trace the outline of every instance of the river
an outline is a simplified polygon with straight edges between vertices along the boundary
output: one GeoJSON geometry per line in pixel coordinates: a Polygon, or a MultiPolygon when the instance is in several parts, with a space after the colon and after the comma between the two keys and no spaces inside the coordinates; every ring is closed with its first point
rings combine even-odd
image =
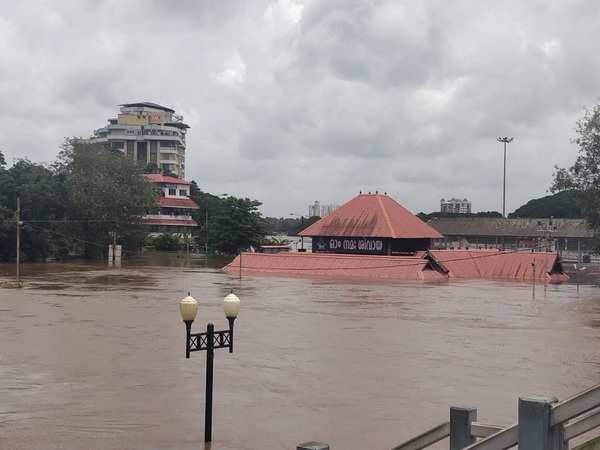
{"type": "MultiPolygon", "coordinates": [[[[438,284],[406,283],[370,283],[320,279],[245,277],[241,280],[197,261],[178,260],[171,266],[131,264],[118,269],[99,264],[27,264],[23,267],[25,286],[21,290],[0,288],[0,449],[93,449],[202,449],[205,353],[193,353],[191,359],[185,360],[184,327],[179,316],[178,301],[190,291],[201,303],[193,331],[202,331],[209,320],[219,329],[226,327],[221,299],[233,289],[243,304],[236,326],[235,353],[215,350],[213,449],[294,449],[297,443],[308,440],[328,441],[333,450],[387,449],[447,419],[449,405],[478,406],[480,421],[510,425],[516,418],[517,397],[521,394],[550,394],[563,398],[600,381],[600,289],[592,284],[576,285],[537,286],[534,299],[531,284],[487,281],[457,281],[438,284]]],[[[12,267],[0,265],[0,280],[8,279],[12,267]]]]}

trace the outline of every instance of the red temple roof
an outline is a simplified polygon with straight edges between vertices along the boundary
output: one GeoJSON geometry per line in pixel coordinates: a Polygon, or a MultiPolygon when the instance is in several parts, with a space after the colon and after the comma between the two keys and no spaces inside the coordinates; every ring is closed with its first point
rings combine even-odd
{"type": "Polygon", "coordinates": [[[163,207],[185,208],[192,209],[199,209],[199,206],[192,200],[188,198],[178,198],[162,197],[158,197],[157,202],[158,206],[163,207]]]}
{"type": "Polygon", "coordinates": [[[144,178],[148,181],[154,183],[166,183],[171,184],[190,185],[190,182],[185,181],[185,180],[170,176],[166,176],[161,174],[144,174],[144,178]]]}
{"type": "Polygon", "coordinates": [[[298,234],[302,236],[332,236],[355,237],[406,238],[412,239],[425,238],[443,238],[441,234],[421,220],[390,197],[386,195],[376,194],[360,194],[334,211],[334,212],[308,227],[298,234]]]}

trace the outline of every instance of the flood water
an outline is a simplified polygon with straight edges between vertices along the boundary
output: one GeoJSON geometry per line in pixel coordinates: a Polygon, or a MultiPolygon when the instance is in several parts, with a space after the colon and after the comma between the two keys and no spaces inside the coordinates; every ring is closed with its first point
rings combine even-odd
{"type": "MultiPolygon", "coordinates": [[[[578,295],[574,284],[536,288],[535,299],[530,284],[476,280],[435,284],[409,283],[353,283],[342,280],[246,277],[241,280],[197,263],[165,267],[133,265],[111,269],[103,265],[57,264],[26,265],[24,289],[0,289],[0,449],[203,449],[205,353],[197,352],[185,360],[184,327],[179,316],[178,301],[190,291],[201,303],[193,331],[202,331],[209,320],[219,329],[226,327],[221,300],[232,288],[242,301],[242,309],[236,324],[235,353],[215,350],[213,449],[293,449],[301,441],[318,440],[330,443],[332,450],[387,449],[447,419],[450,405],[478,406],[480,421],[510,425],[516,418],[517,397],[521,394],[549,394],[563,398],[600,381],[600,288],[586,283],[578,295]]],[[[8,278],[11,266],[0,266],[0,280],[8,278]]]]}

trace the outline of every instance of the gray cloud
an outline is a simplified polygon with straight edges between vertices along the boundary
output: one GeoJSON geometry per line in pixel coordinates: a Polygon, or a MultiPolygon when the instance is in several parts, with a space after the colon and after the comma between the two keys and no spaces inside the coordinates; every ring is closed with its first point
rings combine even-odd
{"type": "Polygon", "coordinates": [[[284,0],[199,2],[195,1],[74,1],[48,2],[24,0],[3,5],[0,17],[0,147],[9,158],[25,157],[42,162],[53,159],[64,136],[87,136],[116,113],[118,103],[141,100],[153,101],[175,107],[192,127],[188,139],[188,175],[210,192],[252,196],[263,201],[265,214],[305,213],[309,201],[343,202],[361,190],[386,190],[412,210],[435,210],[441,197],[471,197],[477,210],[499,209],[501,202],[502,154],[497,135],[515,135],[515,141],[509,146],[508,205],[512,210],[531,197],[545,194],[555,164],[569,165],[577,151],[569,140],[583,106],[598,103],[600,90],[600,60],[594,57],[600,28],[600,11],[594,1],[519,2],[432,1],[284,0]]]}

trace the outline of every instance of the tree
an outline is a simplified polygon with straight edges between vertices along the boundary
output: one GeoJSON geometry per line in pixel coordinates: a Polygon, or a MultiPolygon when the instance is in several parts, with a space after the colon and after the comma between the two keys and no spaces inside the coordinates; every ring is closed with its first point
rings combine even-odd
{"type": "Polygon", "coordinates": [[[11,260],[16,257],[16,249],[15,245],[16,237],[15,214],[17,197],[21,200],[21,219],[24,223],[21,229],[21,250],[24,260],[43,259],[52,256],[62,258],[68,251],[69,238],[56,235],[58,226],[57,221],[63,219],[67,208],[65,201],[64,187],[54,175],[50,169],[42,165],[33,163],[25,158],[17,161],[13,166],[6,170],[0,168],[0,259],[11,260]]]}
{"type": "Polygon", "coordinates": [[[82,245],[85,257],[97,258],[102,256],[109,243],[111,232],[116,232],[122,242],[138,242],[140,239],[127,239],[132,234],[139,234],[142,227],[142,216],[156,208],[155,201],[157,194],[151,183],[146,182],[139,167],[135,163],[118,152],[107,151],[103,146],[80,143],[74,143],[63,150],[60,167],[66,168],[66,184],[67,196],[71,206],[71,216],[77,220],[71,230],[82,245]]]}
{"type": "Polygon", "coordinates": [[[146,165],[143,170],[143,173],[146,174],[157,174],[161,173],[160,169],[156,163],[151,162],[151,163],[146,164],[146,165]]]}
{"type": "Polygon", "coordinates": [[[572,142],[578,145],[578,155],[573,165],[568,168],[561,168],[555,166],[554,180],[551,189],[552,193],[576,190],[580,192],[578,204],[581,208],[583,216],[594,230],[600,230],[600,105],[597,105],[590,110],[586,110],[582,118],[577,121],[575,129],[576,135],[572,142]]]}
{"type": "Polygon", "coordinates": [[[258,246],[263,241],[267,230],[266,223],[258,209],[261,203],[247,198],[237,198],[233,196],[217,197],[207,194],[200,195],[196,197],[200,204],[204,203],[204,208],[208,207],[209,221],[207,230],[202,228],[197,231],[196,239],[200,246],[204,244],[204,236],[208,235],[208,245],[212,250],[222,254],[234,255],[243,250],[247,250],[252,246],[258,246]]]}
{"type": "Polygon", "coordinates": [[[580,206],[581,192],[574,190],[567,190],[540,198],[531,200],[517,209],[508,216],[511,218],[541,218],[545,217],[564,218],[578,218],[582,217],[582,211],[580,206]]]}

